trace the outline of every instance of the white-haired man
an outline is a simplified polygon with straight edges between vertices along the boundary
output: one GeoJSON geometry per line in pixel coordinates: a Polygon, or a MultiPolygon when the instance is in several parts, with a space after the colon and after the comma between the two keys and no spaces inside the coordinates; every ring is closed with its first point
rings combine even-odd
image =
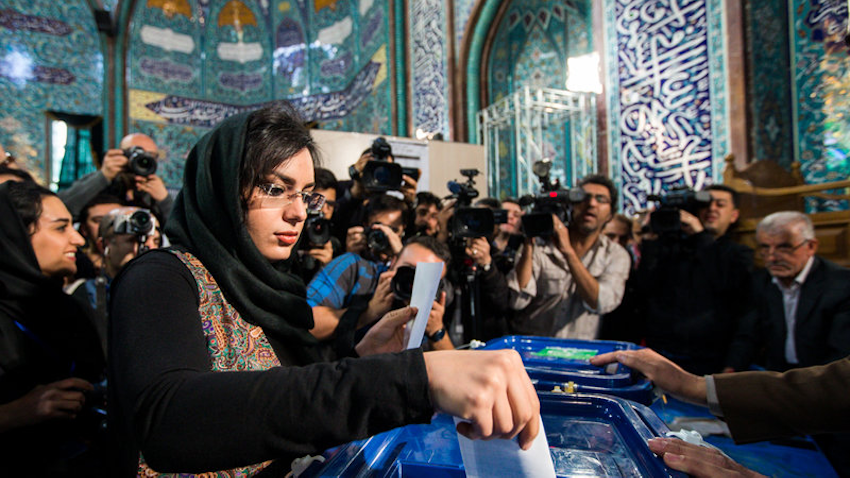
{"type": "Polygon", "coordinates": [[[733,362],[730,367],[737,370],[745,370],[762,348],[765,353],[764,364],[769,370],[784,371],[791,368],[821,365],[850,355],[850,271],[828,260],[816,255],[818,244],[811,220],[803,213],[783,210],[765,217],[756,228],[757,252],[764,261],[765,269],[756,274],[754,287],[755,309],[748,317],[733,346],[733,362]]]}

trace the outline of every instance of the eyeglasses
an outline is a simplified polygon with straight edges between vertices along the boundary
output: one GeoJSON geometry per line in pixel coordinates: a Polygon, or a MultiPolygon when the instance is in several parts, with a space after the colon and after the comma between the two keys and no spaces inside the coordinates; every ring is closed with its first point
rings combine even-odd
{"type": "Polygon", "coordinates": [[[610,197],[600,194],[593,194],[585,193],[583,200],[583,202],[588,202],[591,198],[595,200],[598,204],[609,204],[611,201],[610,197]]]}
{"type": "Polygon", "coordinates": [[[776,255],[788,256],[794,253],[798,249],[810,241],[807,239],[795,246],[788,244],[781,244],[774,247],[764,244],[759,244],[757,247],[758,254],[763,257],[767,257],[772,253],[776,255]]]}
{"type": "Polygon", "coordinates": [[[319,193],[307,191],[300,191],[288,192],[287,187],[276,184],[269,183],[257,185],[259,192],[257,197],[263,199],[263,207],[285,207],[291,205],[299,196],[305,205],[308,212],[320,212],[325,202],[325,197],[319,193]]]}

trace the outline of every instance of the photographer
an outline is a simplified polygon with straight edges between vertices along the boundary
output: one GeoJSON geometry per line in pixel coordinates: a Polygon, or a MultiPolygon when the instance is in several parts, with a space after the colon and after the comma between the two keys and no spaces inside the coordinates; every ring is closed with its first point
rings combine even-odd
{"type": "Polygon", "coordinates": [[[332,218],[336,204],[336,189],[338,185],[338,181],[331,171],[323,168],[315,168],[315,192],[325,197],[325,202],[321,212],[309,214],[304,226],[304,232],[300,240],[298,253],[295,257],[296,261],[293,267],[293,272],[300,276],[305,283],[309,283],[318,271],[343,252],[342,244],[337,238],[331,235],[332,227],[332,218]]]}
{"type": "Polygon", "coordinates": [[[711,196],[700,199],[692,192],[662,199],[661,206],[650,215],[650,224],[655,238],[642,240],[641,259],[636,275],[635,286],[636,306],[635,317],[643,327],[647,344],[688,371],[699,375],[720,372],[729,364],[729,346],[742,318],[751,306],[751,277],[754,253],[748,247],[734,243],[727,232],[738,219],[737,192],[723,185],[713,185],[705,189],[711,196]],[[681,222],[677,229],[675,220],[659,219],[664,214],[681,222]],[[680,205],[664,206],[672,202],[680,205]],[[693,200],[681,199],[690,196],[693,200]]]}
{"type": "Polygon", "coordinates": [[[78,287],[72,295],[85,308],[90,312],[102,343],[105,354],[108,320],[106,313],[106,306],[109,296],[109,289],[112,281],[126,264],[143,252],[161,247],[162,237],[158,221],[149,211],[134,207],[119,207],[103,215],[100,222],[95,246],[103,258],[100,269],[96,277],[87,280],[82,287],[78,287]]]}
{"type": "MultiPolygon", "coordinates": [[[[337,351],[343,353],[351,349],[376,322],[388,313],[408,306],[412,293],[416,264],[422,262],[441,262],[445,264],[441,274],[441,283],[425,328],[426,350],[450,350],[454,349],[443,320],[446,308],[447,294],[444,281],[450,264],[451,255],[447,246],[428,236],[417,236],[407,242],[388,270],[380,274],[372,287],[352,290],[350,296],[340,304],[335,296],[327,296],[313,308],[318,327],[320,314],[316,313],[317,309],[332,309],[337,319],[332,332],[337,351]]],[[[312,304],[316,297],[312,295],[314,282],[308,290],[308,302],[312,304]]]]}
{"type": "Polygon", "coordinates": [[[442,202],[440,198],[431,192],[425,191],[417,193],[413,208],[414,213],[408,225],[406,235],[410,237],[418,235],[425,235],[433,237],[437,236],[439,229],[439,224],[438,217],[442,209],[442,202]]]}
{"type": "MultiPolygon", "coordinates": [[[[494,232],[488,237],[467,238],[465,250],[466,256],[475,266],[479,283],[480,301],[479,305],[478,336],[473,338],[479,340],[486,341],[509,334],[508,322],[510,313],[508,299],[509,291],[505,274],[510,271],[504,269],[505,259],[498,249],[496,240],[506,223],[494,224],[494,232]]],[[[484,198],[475,203],[475,207],[488,207],[496,213],[501,212],[506,216],[510,213],[501,209],[499,201],[494,198],[484,198]]],[[[513,258],[510,258],[509,264],[513,265],[513,258]]]]}
{"type": "Polygon", "coordinates": [[[621,301],[630,265],[629,256],[624,249],[601,234],[603,227],[614,216],[614,205],[617,201],[617,192],[611,180],[600,175],[584,178],[579,184],[585,199],[572,205],[572,218],[567,227],[556,215],[552,214],[553,230],[547,241],[535,244],[537,238],[528,237],[522,248],[514,271],[508,274],[511,308],[517,311],[511,323],[514,333],[522,334],[584,339],[596,339],[599,327],[599,316],[616,308],[621,301]]]}
{"type": "Polygon", "coordinates": [[[155,210],[160,217],[167,218],[174,202],[161,178],[154,173],[159,153],[158,147],[150,137],[139,133],[124,136],[119,145],[119,149],[111,149],[106,152],[99,170],[77,180],[67,189],[58,193],[59,197],[64,201],[74,218],[78,218],[84,206],[100,194],[108,193],[116,195],[127,204],[155,210]]]}
{"type": "Polygon", "coordinates": [[[347,232],[350,227],[362,224],[365,218],[366,206],[370,195],[392,191],[399,191],[408,207],[412,207],[415,199],[419,170],[395,167],[392,174],[387,174],[389,170],[384,171],[380,174],[372,175],[376,168],[383,169],[381,163],[395,163],[391,147],[383,136],[375,139],[370,147],[363,151],[357,162],[349,167],[350,181],[339,181],[337,189],[337,207],[335,213],[333,235],[341,241],[345,240],[347,232]]]}
{"type": "Polygon", "coordinates": [[[408,212],[407,205],[400,199],[386,195],[377,195],[370,200],[367,207],[367,220],[363,225],[350,228],[347,238],[347,252],[334,259],[315,276],[308,286],[308,302],[313,309],[315,325],[311,333],[319,339],[327,339],[333,334],[341,316],[350,305],[355,295],[368,291],[376,290],[380,275],[388,270],[388,265],[402,249],[403,228],[408,212]]]}

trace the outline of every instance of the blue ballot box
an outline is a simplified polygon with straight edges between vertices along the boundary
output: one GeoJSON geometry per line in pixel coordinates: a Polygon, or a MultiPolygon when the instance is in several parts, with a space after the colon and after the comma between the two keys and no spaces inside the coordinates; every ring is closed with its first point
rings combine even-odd
{"type": "MultiPolygon", "coordinates": [[[[615,397],[595,395],[572,395],[568,397],[553,397],[541,393],[541,414],[556,474],[560,477],[588,476],[607,477],[684,477],[685,475],[668,469],[649,449],[646,442],[650,438],[663,435],[668,429],[651,410],[644,406],[615,397]]],[[[429,425],[410,425],[339,447],[331,452],[327,461],[320,467],[315,466],[302,476],[315,477],[352,477],[409,478],[430,477],[463,478],[465,474],[453,418],[438,413],[429,425]]]]}
{"type": "Polygon", "coordinates": [[[636,379],[629,368],[619,363],[614,363],[603,368],[594,366],[589,363],[590,358],[597,355],[618,350],[632,350],[640,347],[632,343],[612,341],[594,341],[528,336],[506,336],[489,342],[478,350],[490,350],[513,349],[521,355],[525,367],[537,390],[547,392],[557,388],[565,393],[593,393],[612,395],[649,405],[653,398],[651,382],[645,379],[636,379]]]}

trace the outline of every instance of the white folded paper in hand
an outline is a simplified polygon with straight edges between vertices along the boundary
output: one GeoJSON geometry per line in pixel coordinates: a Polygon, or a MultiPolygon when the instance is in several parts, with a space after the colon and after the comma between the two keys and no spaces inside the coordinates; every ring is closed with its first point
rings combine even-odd
{"type": "Polygon", "coordinates": [[[418,311],[412,327],[406,349],[417,348],[421,346],[427,323],[435,298],[444,266],[443,262],[428,263],[424,262],[418,262],[416,267],[410,303],[410,306],[416,307],[418,311]]]}
{"type": "MultiPolygon", "coordinates": [[[[464,466],[467,478],[489,478],[499,476],[512,477],[555,478],[554,464],[551,457],[544,427],[541,418],[539,431],[531,446],[528,450],[522,450],[519,446],[517,439],[471,440],[458,433],[458,439],[464,466]]],[[[455,424],[460,423],[461,419],[455,418],[455,424]]]]}

